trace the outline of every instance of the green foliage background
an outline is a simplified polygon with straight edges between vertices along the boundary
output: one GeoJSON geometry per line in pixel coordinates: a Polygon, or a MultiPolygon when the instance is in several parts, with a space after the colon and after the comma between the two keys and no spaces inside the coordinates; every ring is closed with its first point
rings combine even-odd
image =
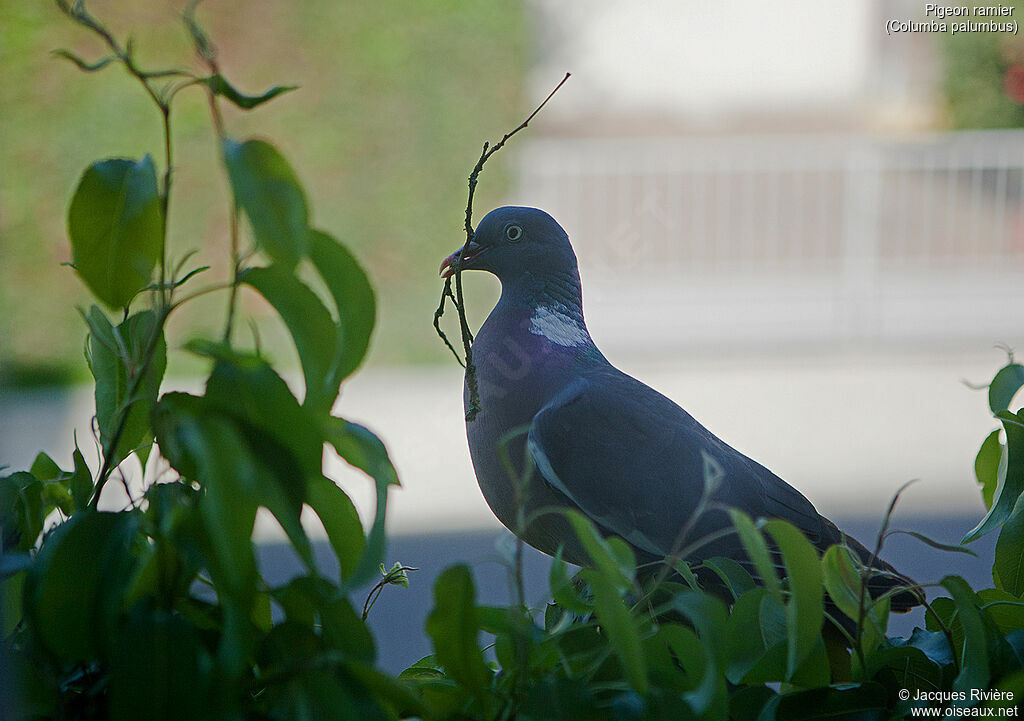
{"type": "MultiPolygon", "coordinates": [[[[1024,41],[1007,33],[981,32],[942,34],[941,43],[944,71],[942,86],[951,125],[958,129],[1004,128],[1024,127],[1024,107],[1014,102],[1004,90],[1005,74],[1011,64],[1024,64],[1024,41]]],[[[975,22],[991,20],[1002,22],[1015,19],[1021,22],[1024,3],[1018,1],[999,4],[1015,8],[1011,17],[946,18],[946,23],[967,20],[975,22]]],[[[980,2],[969,6],[992,6],[994,3],[980,2]]]]}
{"type": "MultiPolygon", "coordinates": [[[[499,136],[520,121],[524,106],[521,94],[526,52],[525,11],[519,2],[463,3],[452,0],[371,2],[323,0],[229,2],[209,0],[200,9],[228,75],[245,68],[240,90],[254,92],[291,78],[302,85],[285,100],[269,104],[255,118],[240,110],[224,110],[235,134],[273,137],[299,172],[320,226],[346,229],[342,240],[358,255],[376,281],[381,308],[372,359],[381,362],[441,360],[444,352],[429,327],[436,300],[438,261],[461,243],[466,178],[486,137],[499,136]]],[[[120,67],[85,75],[50,52],[64,46],[89,59],[103,54],[99,42],[71,27],[50,2],[0,2],[0,169],[0,384],[85,380],[80,359],[84,335],[79,319],[66,309],[87,303],[87,290],[61,262],[67,261],[65,206],[82,168],[95,157],[140,157],[160,145],[160,125],[146,99],[120,67]]],[[[180,193],[170,210],[171,252],[198,248],[197,265],[224,257],[227,186],[217,167],[217,147],[201,92],[181,96],[173,118],[180,193]]],[[[177,21],[183,3],[172,0],[139,3],[122,0],[98,0],[89,7],[120,36],[133,35],[144,67],[179,66],[192,55],[189,39],[177,21]]],[[[207,324],[224,310],[221,299],[204,299],[172,321],[170,335],[181,338],[185,330],[211,331],[207,324]]],[[[501,157],[489,164],[487,184],[480,189],[479,208],[496,205],[508,177],[501,157]]],[[[265,344],[288,354],[285,330],[247,294],[242,297],[260,315],[265,344]]],[[[169,373],[196,372],[199,368],[172,355],[169,373]]]]}

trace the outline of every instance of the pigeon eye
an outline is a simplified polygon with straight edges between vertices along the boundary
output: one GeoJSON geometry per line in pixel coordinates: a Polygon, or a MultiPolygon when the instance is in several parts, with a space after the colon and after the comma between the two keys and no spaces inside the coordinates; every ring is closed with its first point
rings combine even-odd
{"type": "Polygon", "coordinates": [[[511,224],[505,228],[505,234],[507,239],[513,242],[519,241],[523,235],[523,230],[519,225],[511,224]]]}

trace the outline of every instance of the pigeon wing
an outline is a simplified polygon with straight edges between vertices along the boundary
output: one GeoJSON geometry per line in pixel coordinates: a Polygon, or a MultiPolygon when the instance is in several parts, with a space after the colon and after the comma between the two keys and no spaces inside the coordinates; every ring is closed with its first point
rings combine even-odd
{"type": "MultiPolygon", "coordinates": [[[[718,439],[674,402],[634,379],[613,369],[574,380],[534,417],[528,436],[528,450],[544,480],[574,503],[604,531],[621,536],[637,548],[656,556],[667,555],[683,541],[690,543],[730,524],[723,510],[710,510],[694,522],[690,521],[704,491],[709,460],[721,470],[721,480],[713,499],[719,504],[737,508],[754,517],[777,517],[789,520],[806,533],[815,545],[835,543],[812,504],[793,488],[764,468],[718,439]],[[692,536],[680,540],[679,535],[688,525],[692,536]]],[[[734,538],[713,544],[697,555],[743,555],[734,538]]]]}

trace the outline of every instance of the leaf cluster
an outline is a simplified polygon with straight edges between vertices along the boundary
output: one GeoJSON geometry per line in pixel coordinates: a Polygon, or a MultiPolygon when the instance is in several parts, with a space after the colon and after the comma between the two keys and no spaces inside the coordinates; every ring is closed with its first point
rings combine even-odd
{"type": "Polygon", "coordinates": [[[368,348],[376,311],[372,286],[355,258],[336,238],[312,225],[304,190],[284,156],[265,139],[234,140],[226,132],[218,103],[224,100],[248,111],[285,92],[281,86],[254,97],[239,93],[219,72],[215,50],[189,7],[183,19],[208,74],[139,68],[131,42],[121,43],[80,1],[58,3],[70,19],[105,42],[111,54],[95,62],[61,52],[87,73],[120,63],[138,81],[166,122],[161,175],[152,157],[99,159],[83,171],[66,216],[75,272],[98,302],[81,313],[89,331],[84,352],[95,383],[94,464],[76,444],[71,470],[41,452],[30,469],[0,478],[0,506],[3,651],[17,695],[14,712],[25,718],[295,718],[320,708],[347,717],[388,718],[420,708],[408,688],[376,670],[373,637],[349,598],[377,576],[384,552],[384,521],[388,491],[398,480],[384,445],[371,431],[332,413],[341,383],[358,368],[368,348]],[[192,251],[175,258],[167,227],[174,169],[170,131],[173,102],[179,92],[191,88],[206,94],[232,194],[230,281],[189,291],[204,267],[189,267],[192,251]],[[223,338],[190,340],[184,349],[208,361],[209,372],[201,393],[162,389],[168,353],[166,322],[178,308],[208,293],[222,293],[227,301],[223,338]],[[240,287],[260,293],[287,326],[302,364],[304,391],[296,394],[258,348],[236,345],[232,329],[240,287]],[[266,584],[257,566],[252,539],[256,516],[263,509],[282,527],[303,567],[300,574],[280,587],[266,584]],[[322,473],[325,448],[365,472],[376,486],[377,513],[365,529],[348,494],[322,473]],[[304,512],[320,517],[335,556],[327,568],[318,560],[301,521],[304,512]],[[120,479],[122,496],[115,500],[107,484],[120,479]]]}

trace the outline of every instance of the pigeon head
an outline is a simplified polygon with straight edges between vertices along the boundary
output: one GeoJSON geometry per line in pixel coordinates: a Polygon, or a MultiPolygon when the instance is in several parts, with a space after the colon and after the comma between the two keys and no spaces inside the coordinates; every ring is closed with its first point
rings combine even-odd
{"type": "Polygon", "coordinates": [[[528,207],[506,206],[491,211],[479,223],[470,242],[447,257],[442,263],[440,269],[441,276],[447,278],[453,275],[459,254],[463,253],[462,270],[483,270],[496,275],[503,284],[514,283],[526,278],[537,279],[577,274],[577,260],[566,233],[552,217],[542,210],[528,207]]]}

